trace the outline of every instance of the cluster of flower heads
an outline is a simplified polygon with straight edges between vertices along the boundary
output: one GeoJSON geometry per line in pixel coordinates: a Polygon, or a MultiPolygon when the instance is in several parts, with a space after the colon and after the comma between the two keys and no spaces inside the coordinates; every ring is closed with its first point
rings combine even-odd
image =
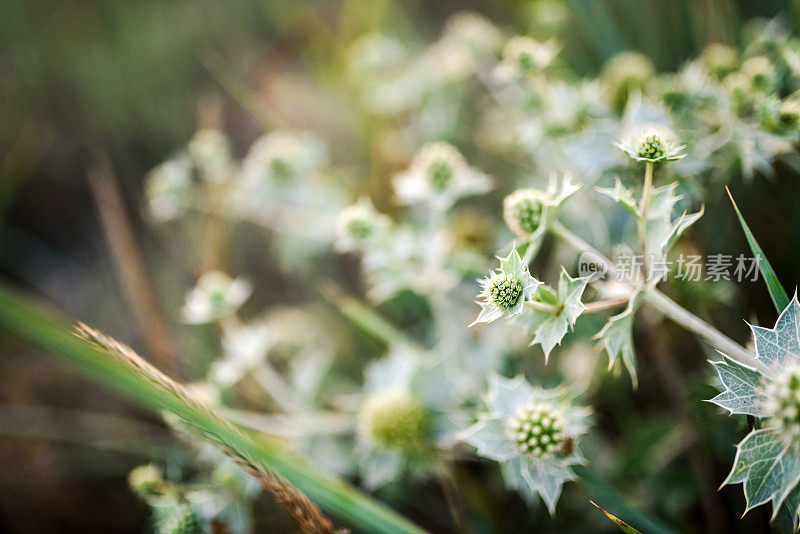
{"type": "MultiPolygon", "coordinates": [[[[772,158],[790,149],[800,133],[800,100],[793,94],[800,71],[800,45],[770,28],[742,52],[717,44],[675,74],[657,74],[648,57],[628,51],[610,60],[597,80],[559,79],[559,46],[553,39],[541,43],[527,36],[508,36],[483,17],[470,13],[453,17],[439,40],[418,53],[392,37],[370,33],[351,44],[347,71],[368,113],[400,116],[398,138],[413,138],[417,152],[396,157],[405,167],[391,179],[396,205],[381,213],[365,195],[349,206],[342,199],[355,197],[336,186],[326,148],[314,134],[272,131],[254,142],[241,162],[232,157],[231,142],[218,130],[200,130],[184,150],[151,172],[145,189],[152,218],[162,223],[197,213],[255,222],[275,231],[274,237],[296,245],[298,235],[332,244],[335,251],[359,254],[369,297],[374,303],[385,303],[407,290],[426,297],[434,320],[424,343],[378,325],[389,347],[386,355],[365,366],[363,386],[323,387],[334,349],[317,345],[332,334],[310,334],[306,317],[291,319],[300,348],[280,373],[267,356],[282,344],[279,325],[263,318],[243,324],[236,315],[251,293],[251,283],[214,271],[204,274],[187,296],[183,314],[186,323],[216,323],[222,331],[221,355],[209,368],[209,382],[223,391],[254,378],[272,396],[271,407],[290,414],[295,426],[282,429],[298,449],[372,488],[403,482],[406,476],[432,476],[437,470],[431,457],[461,441],[473,445],[478,455],[497,462],[507,486],[532,502],[541,497],[552,514],[564,483],[574,478],[572,466],[583,462],[578,441],[588,428],[589,413],[567,389],[543,389],[529,384],[521,375],[511,380],[498,375],[505,355],[519,350],[520,339],[498,324],[467,332],[466,310],[475,290],[474,275],[489,270],[486,251],[504,250],[499,267],[480,282],[479,313],[473,324],[505,319],[523,328],[548,357],[586,309],[583,295],[591,279],[560,271],[552,286],[533,278],[528,267],[548,231],[556,228],[561,211],[573,221],[588,221],[585,203],[572,210],[566,203],[580,188],[564,170],[571,169],[588,185],[644,161],[676,176],[713,174],[716,169],[738,166],[744,176],[770,171],[772,158]],[[455,115],[449,92],[474,77],[493,103],[482,109],[474,140],[480,149],[515,162],[522,156],[529,171],[518,184],[490,177],[476,166],[481,159],[455,139],[448,127],[455,115]],[[464,198],[511,186],[501,208],[506,227],[498,238],[492,224],[477,223],[479,238],[470,235],[454,210],[464,198]],[[303,414],[332,408],[339,412],[321,424],[303,414]],[[476,391],[489,390],[478,414],[476,391]],[[778,42],[768,47],[762,37],[772,32],[778,42]]],[[[728,483],[744,482],[749,507],[771,500],[776,511],[789,507],[793,518],[800,516],[800,493],[793,492],[800,472],[788,459],[799,458],[800,415],[798,363],[787,355],[800,353],[800,344],[778,358],[767,347],[771,334],[754,328],[763,373],[725,360],[716,366],[728,390],[714,400],[723,407],[765,419],[764,427],[744,439],[728,483]],[[787,475],[756,488],[757,472],[747,476],[759,454],[777,462],[787,475]]],[[[613,189],[597,188],[654,229],[646,247],[660,256],[700,214],[674,219],[671,213],[679,199],[674,184],[653,189],[649,212],[619,180],[613,189]]],[[[642,295],[636,289],[598,335],[612,360],[621,359],[636,380],[631,324],[642,295]]],[[[188,531],[211,517],[180,497],[168,522],[188,531]]],[[[138,492],[162,498],[164,484],[151,468],[132,474],[138,492]]],[[[350,317],[354,303],[332,291],[332,300],[350,317]]],[[[603,297],[611,289],[598,283],[594,291],[603,297]]],[[[377,317],[362,318],[364,324],[381,324],[377,317]]],[[[288,254],[298,266],[304,256],[288,254]]]]}

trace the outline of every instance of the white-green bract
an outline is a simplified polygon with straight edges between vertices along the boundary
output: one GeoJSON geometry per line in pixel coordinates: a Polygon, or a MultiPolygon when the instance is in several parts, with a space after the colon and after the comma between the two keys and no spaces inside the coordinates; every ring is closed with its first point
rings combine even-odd
{"type": "Polygon", "coordinates": [[[481,281],[482,290],[479,296],[481,300],[477,302],[482,308],[480,314],[472,324],[492,322],[506,314],[510,317],[519,316],[523,311],[526,303],[542,283],[532,277],[516,249],[514,247],[507,257],[503,258],[497,257],[500,261],[500,268],[481,281]]]}
{"type": "Polygon", "coordinates": [[[551,514],[555,514],[555,507],[564,483],[575,478],[571,466],[582,463],[584,458],[577,452],[575,439],[587,431],[587,420],[591,412],[586,408],[572,406],[564,390],[547,390],[533,387],[521,376],[509,379],[496,375],[489,377],[489,388],[485,399],[486,411],[479,414],[477,422],[461,434],[462,439],[476,448],[479,455],[499,462],[506,485],[517,491],[529,502],[533,502],[539,494],[551,514]],[[529,422],[520,421],[520,416],[526,417],[530,411],[558,414],[554,417],[548,415],[529,422]],[[525,430],[528,444],[524,452],[519,433],[521,425],[525,430]],[[547,449],[542,451],[541,442],[546,442],[547,449]],[[531,437],[536,438],[537,443],[533,443],[531,437]]]}
{"type": "Polygon", "coordinates": [[[632,135],[627,136],[622,142],[616,145],[632,158],[638,161],[653,162],[676,160],[685,157],[683,150],[687,147],[684,145],[676,145],[672,134],[665,130],[653,127],[648,127],[632,135]]]}
{"type": "Polygon", "coordinates": [[[718,362],[713,363],[726,390],[710,401],[733,413],[754,416],[760,420],[759,428],[754,429],[738,444],[733,467],[724,484],[743,484],[747,510],[771,501],[773,520],[780,513],[789,514],[796,531],[800,522],[800,444],[797,431],[800,408],[800,378],[797,367],[800,362],[800,305],[795,297],[783,311],[772,329],[751,325],[755,343],[756,356],[753,368],[743,366],[725,357],[718,362]]]}

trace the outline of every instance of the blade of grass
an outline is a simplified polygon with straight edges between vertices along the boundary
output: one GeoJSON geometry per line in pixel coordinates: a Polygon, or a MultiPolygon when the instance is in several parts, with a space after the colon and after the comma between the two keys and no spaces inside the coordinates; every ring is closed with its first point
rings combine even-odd
{"type": "Polygon", "coordinates": [[[203,434],[215,437],[235,450],[245,454],[254,461],[273,470],[330,513],[348,521],[355,527],[371,532],[398,534],[420,534],[424,531],[379,502],[363,494],[334,475],[327,473],[273,441],[260,438],[257,442],[240,432],[233,431],[229,422],[209,416],[191,403],[159,387],[130,367],[74,335],[70,329],[64,326],[65,320],[43,310],[15,292],[0,286],[0,324],[40,347],[52,353],[103,384],[159,414],[166,410],[188,422],[203,434]]]}
{"type": "Polygon", "coordinates": [[[659,534],[673,534],[673,530],[662,522],[631,506],[626,503],[622,495],[606,481],[599,477],[583,465],[575,467],[575,473],[581,479],[588,489],[590,493],[595,495],[594,499],[599,500],[605,503],[607,507],[612,507],[629,518],[645,529],[646,533],[659,534]]]}
{"type": "Polygon", "coordinates": [[[590,503],[601,511],[623,532],[627,534],[642,534],[640,531],[629,525],[617,517],[611,514],[598,505],[594,502],[590,500],[590,503]]]}
{"type": "Polygon", "coordinates": [[[788,296],[778,280],[777,276],[760,247],[746,222],[745,221],[730,191],[726,186],[726,190],[746,237],[749,246],[757,262],[768,289],[771,298],[778,312],[782,312],[789,304],[790,300],[788,296]]]}

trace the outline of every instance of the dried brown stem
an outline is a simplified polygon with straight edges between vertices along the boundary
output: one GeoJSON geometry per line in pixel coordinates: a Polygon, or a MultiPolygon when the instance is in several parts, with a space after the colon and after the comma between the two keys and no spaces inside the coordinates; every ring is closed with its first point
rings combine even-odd
{"type": "Polygon", "coordinates": [[[126,215],[126,211],[109,160],[104,156],[98,154],[87,170],[87,177],[101,222],[105,237],[112,254],[118,273],[138,327],[150,352],[159,366],[174,374],[178,371],[176,348],[161,311],[157,304],[137,245],[132,227],[126,215]]]}
{"type": "MultiPolygon", "coordinates": [[[[207,432],[188,421],[182,420],[186,427],[197,436],[211,443],[257,481],[298,523],[302,531],[307,534],[345,534],[348,529],[336,529],[328,518],[300,491],[279,475],[245,452],[235,448],[221,436],[207,432]]],[[[170,378],[137,354],[129,347],[80,322],[76,327],[76,335],[92,343],[100,349],[135,371],[161,389],[181,399],[189,406],[221,425],[242,440],[252,442],[252,439],[233,423],[221,415],[213,408],[191,394],[183,385],[170,378]]]]}

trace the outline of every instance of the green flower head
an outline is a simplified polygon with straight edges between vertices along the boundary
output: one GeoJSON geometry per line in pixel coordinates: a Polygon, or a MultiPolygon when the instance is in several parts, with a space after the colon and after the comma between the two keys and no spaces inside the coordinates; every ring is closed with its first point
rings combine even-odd
{"type": "Polygon", "coordinates": [[[795,364],[785,368],[771,381],[764,387],[765,399],[763,408],[766,415],[769,419],[768,426],[773,429],[780,438],[787,446],[800,445],[800,365],[795,364]]]}
{"type": "Polygon", "coordinates": [[[550,403],[531,402],[523,406],[519,406],[515,416],[508,421],[508,429],[521,453],[530,455],[536,458],[551,458],[563,450],[565,446],[564,423],[563,417],[557,407],[550,403]]]}
{"type": "Polygon", "coordinates": [[[535,189],[520,189],[505,198],[503,204],[503,213],[504,219],[509,228],[517,235],[521,237],[526,237],[531,235],[538,229],[542,219],[545,201],[547,195],[543,192],[535,189]]]}
{"type": "Polygon", "coordinates": [[[473,323],[491,322],[507,314],[509,318],[514,317],[522,313],[526,301],[528,301],[541,283],[532,277],[515,247],[506,258],[498,258],[502,266],[480,282],[482,287],[478,302],[482,309],[478,317],[473,323]]]}
{"type": "Polygon", "coordinates": [[[423,449],[429,437],[430,425],[429,416],[423,404],[414,396],[404,390],[392,390],[372,396],[365,402],[360,415],[360,424],[365,434],[371,438],[379,445],[386,448],[408,451],[423,449]]]}
{"type": "Polygon", "coordinates": [[[686,146],[684,145],[676,145],[672,134],[665,130],[653,127],[649,127],[640,131],[636,134],[627,137],[622,143],[618,143],[617,146],[633,159],[638,161],[655,162],[681,159],[686,156],[682,152],[686,146]]]}

